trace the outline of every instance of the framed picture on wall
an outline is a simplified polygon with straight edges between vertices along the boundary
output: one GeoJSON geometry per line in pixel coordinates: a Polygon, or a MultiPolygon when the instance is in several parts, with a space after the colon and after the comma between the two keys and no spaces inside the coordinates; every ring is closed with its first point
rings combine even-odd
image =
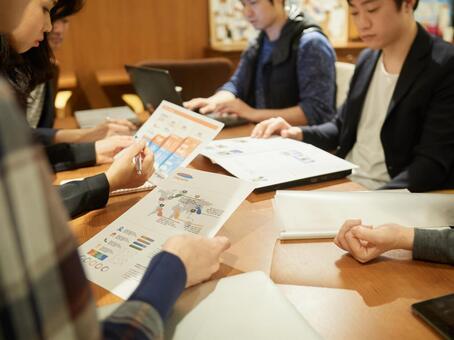
{"type": "MultiPolygon", "coordinates": [[[[212,48],[216,50],[242,50],[247,46],[248,42],[256,36],[258,32],[250,25],[244,17],[242,11],[242,6],[240,0],[209,0],[210,30],[210,43],[212,48]]],[[[303,9],[303,11],[312,17],[323,29],[333,44],[342,45],[348,43],[349,33],[349,21],[348,6],[345,0],[287,0],[286,3],[287,10],[303,9]]]]}
{"type": "Polygon", "coordinates": [[[241,50],[245,48],[250,40],[257,35],[257,31],[247,21],[243,16],[241,2],[238,0],[209,0],[210,24],[210,44],[213,49],[222,50],[241,50]]]}

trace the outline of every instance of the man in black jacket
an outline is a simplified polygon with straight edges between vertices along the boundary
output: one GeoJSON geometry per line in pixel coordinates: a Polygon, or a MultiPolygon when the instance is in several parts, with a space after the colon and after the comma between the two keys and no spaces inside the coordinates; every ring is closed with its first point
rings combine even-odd
{"type": "Polygon", "coordinates": [[[331,122],[312,127],[293,127],[281,118],[272,119],[257,125],[252,135],[256,137],[270,137],[273,133],[307,142],[328,150],[336,150],[336,154],[358,165],[351,178],[370,189],[385,188],[407,188],[412,191],[425,191],[454,187],[454,46],[430,35],[415,21],[413,13],[418,4],[418,0],[351,0],[349,3],[354,20],[362,39],[369,47],[360,55],[345,103],[331,122]]]}

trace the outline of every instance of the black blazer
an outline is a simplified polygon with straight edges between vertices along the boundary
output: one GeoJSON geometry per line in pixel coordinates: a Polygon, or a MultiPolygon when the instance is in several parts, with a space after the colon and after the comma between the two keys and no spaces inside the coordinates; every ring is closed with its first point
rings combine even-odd
{"type": "MultiPolygon", "coordinates": [[[[381,140],[384,151],[387,170],[392,180],[387,184],[385,188],[407,188],[412,191],[426,191],[444,188],[454,188],[453,166],[454,162],[454,46],[430,35],[418,24],[418,32],[405,61],[396,85],[381,132],[381,140]]],[[[357,129],[370,83],[381,52],[367,49],[359,57],[346,101],[332,121],[321,125],[302,128],[304,142],[310,143],[327,150],[336,150],[337,156],[345,158],[356,142],[357,129]]]]}

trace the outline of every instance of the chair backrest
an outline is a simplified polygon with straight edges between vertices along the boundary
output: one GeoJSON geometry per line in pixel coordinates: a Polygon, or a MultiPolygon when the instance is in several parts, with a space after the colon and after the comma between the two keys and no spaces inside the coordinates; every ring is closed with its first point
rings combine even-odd
{"type": "Polygon", "coordinates": [[[185,101],[197,97],[209,97],[221,86],[230,79],[233,71],[233,64],[228,58],[206,58],[204,59],[174,60],[152,60],[140,62],[138,65],[168,70],[176,85],[182,87],[182,99],[185,101]]]}
{"type": "Polygon", "coordinates": [[[337,95],[336,100],[336,106],[339,107],[343,104],[347,96],[350,84],[350,81],[353,75],[355,69],[355,65],[353,64],[342,62],[335,62],[336,72],[337,95]]]}

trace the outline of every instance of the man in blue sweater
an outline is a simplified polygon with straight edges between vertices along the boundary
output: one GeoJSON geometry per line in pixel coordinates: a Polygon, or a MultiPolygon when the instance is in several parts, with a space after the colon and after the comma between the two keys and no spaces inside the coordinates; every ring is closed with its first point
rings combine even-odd
{"type": "Polygon", "coordinates": [[[219,91],[209,98],[197,98],[185,103],[185,107],[206,114],[214,111],[226,114],[234,114],[254,122],[259,122],[272,117],[283,117],[294,125],[313,125],[329,121],[335,114],[336,81],[335,76],[335,52],[320,28],[298,11],[293,11],[288,15],[285,9],[285,0],[242,0],[244,16],[260,33],[243,53],[238,67],[231,79],[219,91]]]}

